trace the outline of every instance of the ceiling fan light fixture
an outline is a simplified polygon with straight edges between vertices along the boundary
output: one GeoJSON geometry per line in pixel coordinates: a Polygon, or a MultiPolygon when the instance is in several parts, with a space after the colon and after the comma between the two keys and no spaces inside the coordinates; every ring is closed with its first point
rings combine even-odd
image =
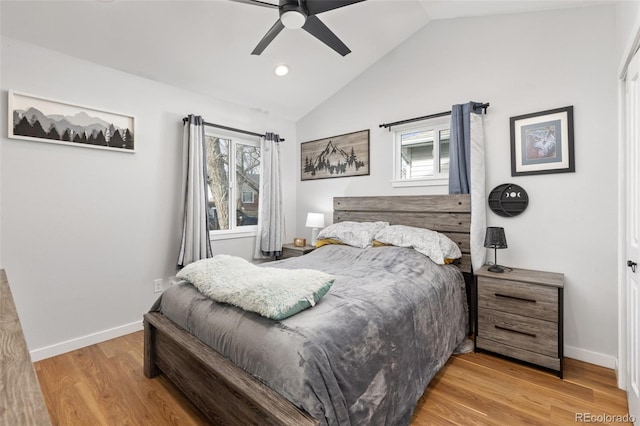
{"type": "Polygon", "coordinates": [[[306,21],[306,16],[301,12],[297,10],[290,10],[283,13],[280,17],[281,22],[286,28],[293,29],[297,29],[302,28],[306,21]]]}
{"type": "Polygon", "coordinates": [[[289,73],[290,67],[285,64],[279,64],[281,65],[277,65],[274,69],[274,73],[278,76],[281,77],[286,75],[289,73]]]}

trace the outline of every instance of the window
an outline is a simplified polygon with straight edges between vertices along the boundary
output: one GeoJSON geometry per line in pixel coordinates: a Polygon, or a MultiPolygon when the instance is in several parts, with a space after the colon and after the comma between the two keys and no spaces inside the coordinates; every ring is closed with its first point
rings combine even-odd
{"type": "Polygon", "coordinates": [[[254,192],[250,191],[245,191],[243,192],[242,193],[242,203],[253,203],[254,201],[254,192]]]}
{"type": "Polygon", "coordinates": [[[209,205],[208,210],[209,226],[213,237],[234,237],[247,232],[255,233],[257,226],[259,192],[260,184],[260,165],[261,155],[259,141],[254,141],[222,136],[208,133],[205,137],[209,205]]]}
{"type": "Polygon", "coordinates": [[[429,120],[401,127],[394,131],[394,178],[391,185],[395,187],[408,186],[448,185],[450,135],[450,118],[443,119],[429,120]]]}

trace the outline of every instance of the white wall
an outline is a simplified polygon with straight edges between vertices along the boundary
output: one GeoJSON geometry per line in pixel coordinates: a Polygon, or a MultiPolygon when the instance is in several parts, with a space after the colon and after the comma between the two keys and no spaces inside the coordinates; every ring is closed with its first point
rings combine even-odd
{"type": "MultiPolygon", "coordinates": [[[[636,32],[640,25],[640,0],[627,0],[619,3],[617,7],[617,51],[619,62],[626,61],[629,51],[635,42],[636,32]]],[[[620,71],[624,65],[620,62],[620,71]]]]}
{"type": "Polygon", "coordinates": [[[617,152],[616,11],[614,5],[525,14],[433,21],[327,101],[297,123],[298,138],[300,142],[371,128],[371,176],[299,182],[297,188],[297,230],[299,235],[307,235],[303,220],[308,211],[323,211],[331,219],[332,197],[347,195],[395,195],[446,192],[446,188],[391,188],[392,166],[392,136],[378,124],[448,110],[452,104],[472,101],[491,102],[485,121],[487,152],[487,193],[497,185],[510,182],[523,186],[529,194],[530,203],[526,212],[515,218],[502,218],[488,211],[488,225],[505,227],[509,248],[499,253],[501,263],[511,266],[565,273],[565,355],[613,367],[617,352],[617,313],[616,286],[617,152]],[[509,117],[570,105],[574,105],[576,173],[512,177],[510,171],[509,117]]]}
{"type": "MultiPolygon", "coordinates": [[[[152,292],[152,279],[175,275],[181,223],[181,202],[182,117],[190,113],[202,115],[206,120],[253,131],[276,130],[289,141],[282,144],[283,164],[295,162],[295,128],[293,123],[244,107],[216,100],[70,57],[5,37],[2,41],[1,110],[2,123],[0,152],[2,229],[0,241],[3,248],[1,267],[7,272],[29,348],[37,359],[140,328],[141,318],[158,296],[152,292]],[[136,115],[136,154],[7,139],[7,93],[9,89],[86,106],[136,115]]],[[[214,241],[213,251],[251,258],[254,238],[214,241]]],[[[292,191],[284,194],[289,237],[295,228],[295,201],[292,191]]],[[[295,172],[284,169],[284,181],[295,180],[295,172]]]]}

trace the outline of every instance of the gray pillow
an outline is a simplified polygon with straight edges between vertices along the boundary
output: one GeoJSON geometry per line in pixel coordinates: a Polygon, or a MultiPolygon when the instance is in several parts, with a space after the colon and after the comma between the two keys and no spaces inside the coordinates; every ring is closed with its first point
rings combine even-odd
{"type": "Polygon", "coordinates": [[[380,230],[374,237],[375,241],[385,244],[401,247],[410,247],[430,258],[434,263],[441,264],[446,264],[451,263],[456,259],[461,258],[462,254],[457,244],[450,239],[445,235],[429,229],[413,227],[404,225],[392,225],[380,230]]]}
{"type": "Polygon", "coordinates": [[[355,247],[364,248],[371,246],[375,235],[382,229],[388,226],[388,222],[360,222],[346,221],[333,224],[323,229],[318,235],[318,240],[323,239],[333,239],[338,240],[345,244],[355,247]]]}

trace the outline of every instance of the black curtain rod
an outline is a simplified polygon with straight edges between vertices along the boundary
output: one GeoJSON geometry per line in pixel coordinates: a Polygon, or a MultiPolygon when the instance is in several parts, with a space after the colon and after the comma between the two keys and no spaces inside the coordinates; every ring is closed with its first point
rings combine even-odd
{"type": "MultiPolygon", "coordinates": [[[[393,126],[409,123],[422,120],[436,118],[451,115],[452,111],[446,111],[444,112],[438,113],[425,116],[408,119],[390,123],[380,124],[379,127],[382,128],[389,128],[393,126]]],[[[484,103],[476,106],[483,109],[485,115],[487,109],[490,105],[490,103],[484,103]]]]}
{"type": "MultiPolygon", "coordinates": [[[[253,132],[240,129],[238,129],[226,126],[213,123],[205,122],[203,122],[204,125],[218,128],[231,131],[250,135],[260,137],[266,137],[266,135],[253,132]]],[[[185,123],[189,120],[186,116],[184,119],[183,117],[183,123],[185,123]]],[[[285,139],[280,137],[279,141],[281,142],[285,141],[285,139]]]]}

